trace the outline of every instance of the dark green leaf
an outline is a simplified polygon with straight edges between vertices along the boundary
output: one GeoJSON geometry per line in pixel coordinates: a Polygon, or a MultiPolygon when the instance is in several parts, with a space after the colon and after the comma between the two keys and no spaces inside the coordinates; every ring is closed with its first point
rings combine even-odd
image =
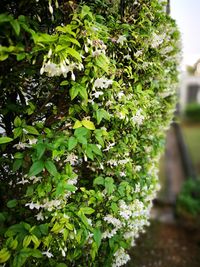
{"type": "Polygon", "coordinates": [[[75,148],[78,142],[77,143],[77,138],[76,138],[72,136],[71,136],[68,141],[68,150],[70,151],[74,148],[75,148]]]}
{"type": "Polygon", "coordinates": [[[41,173],[44,167],[44,162],[41,160],[38,161],[35,161],[31,167],[29,172],[29,176],[34,176],[40,173],[40,171],[41,173]]]}
{"type": "Polygon", "coordinates": [[[8,143],[12,141],[13,141],[13,139],[9,137],[0,137],[0,144],[3,144],[8,143]]]}
{"type": "Polygon", "coordinates": [[[52,161],[49,160],[45,162],[45,167],[48,171],[48,172],[54,176],[57,174],[57,169],[55,165],[52,161]]]}
{"type": "Polygon", "coordinates": [[[93,232],[94,236],[94,239],[96,243],[98,248],[100,247],[101,241],[101,236],[102,236],[101,232],[99,228],[95,228],[93,232]]]}
{"type": "Polygon", "coordinates": [[[7,206],[8,208],[12,208],[16,207],[17,203],[17,201],[18,200],[15,199],[11,200],[7,202],[7,206]]]}
{"type": "Polygon", "coordinates": [[[39,133],[36,128],[32,127],[34,126],[28,126],[28,125],[24,127],[27,132],[34,135],[39,135],[39,133]]]}

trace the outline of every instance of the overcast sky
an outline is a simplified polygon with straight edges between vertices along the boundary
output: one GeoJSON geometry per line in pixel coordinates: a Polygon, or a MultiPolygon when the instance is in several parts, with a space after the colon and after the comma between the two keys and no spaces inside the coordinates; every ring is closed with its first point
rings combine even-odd
{"type": "Polygon", "coordinates": [[[188,65],[193,65],[199,58],[200,60],[200,0],[171,0],[171,15],[175,20],[176,18],[177,23],[182,34],[183,56],[183,66],[188,65]]]}

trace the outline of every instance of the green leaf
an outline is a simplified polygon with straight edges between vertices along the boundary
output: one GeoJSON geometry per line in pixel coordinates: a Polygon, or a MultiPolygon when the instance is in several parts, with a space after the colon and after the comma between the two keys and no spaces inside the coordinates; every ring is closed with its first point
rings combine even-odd
{"type": "Polygon", "coordinates": [[[78,138],[81,136],[86,136],[89,132],[89,130],[83,127],[76,129],[74,133],[74,135],[78,138]]]}
{"type": "Polygon", "coordinates": [[[67,184],[64,186],[65,190],[72,192],[76,191],[77,188],[73,185],[69,184],[67,184]]]}
{"type": "Polygon", "coordinates": [[[34,135],[39,135],[39,133],[36,128],[32,127],[34,126],[28,126],[28,125],[24,127],[27,132],[34,135]]]}
{"type": "Polygon", "coordinates": [[[67,49],[67,53],[71,55],[71,56],[75,58],[79,61],[81,62],[82,61],[79,51],[78,53],[75,49],[68,47],[67,49]]]}
{"type": "Polygon", "coordinates": [[[44,235],[48,235],[49,230],[48,232],[49,227],[48,224],[43,224],[39,225],[40,232],[44,235]]]}
{"type": "Polygon", "coordinates": [[[87,146],[86,151],[86,153],[87,157],[88,157],[93,160],[94,160],[94,157],[93,152],[91,146],[87,146]]]}
{"type": "Polygon", "coordinates": [[[20,32],[20,25],[18,21],[19,20],[14,19],[16,20],[10,20],[10,24],[11,24],[17,36],[19,36],[20,32]]]}
{"type": "Polygon", "coordinates": [[[8,261],[9,257],[10,259],[11,253],[6,249],[8,248],[4,248],[0,250],[0,263],[4,263],[4,262],[8,261]]]}
{"type": "Polygon", "coordinates": [[[21,61],[22,60],[26,57],[26,53],[21,53],[16,55],[17,59],[17,61],[21,61]]]}
{"type": "Polygon", "coordinates": [[[58,263],[57,262],[56,267],[69,267],[64,263],[58,263]]]}
{"type": "Polygon", "coordinates": [[[82,212],[85,214],[88,214],[89,215],[95,212],[96,211],[92,208],[88,207],[81,207],[80,210],[82,212]]]}
{"type": "Polygon", "coordinates": [[[49,160],[45,162],[45,167],[51,175],[55,176],[57,173],[57,169],[55,165],[52,161],[49,160]]]}
{"type": "Polygon", "coordinates": [[[14,136],[15,139],[22,135],[23,131],[21,127],[17,127],[19,128],[16,128],[13,130],[14,136]]]}
{"type": "Polygon", "coordinates": [[[78,120],[76,120],[75,125],[74,123],[73,129],[76,129],[82,127],[82,123],[78,120]]]}
{"type": "Polygon", "coordinates": [[[17,116],[14,120],[14,125],[15,127],[19,127],[23,124],[22,123],[21,119],[17,116]]]}
{"type": "Polygon", "coordinates": [[[5,13],[1,14],[0,15],[0,23],[9,22],[11,19],[12,21],[12,16],[5,13]]]}
{"type": "Polygon", "coordinates": [[[79,93],[79,89],[77,85],[74,85],[69,91],[71,99],[72,101],[79,93]]]}
{"type": "Polygon", "coordinates": [[[94,144],[90,144],[91,147],[93,152],[97,155],[102,156],[102,153],[98,146],[94,144]]]}
{"type": "Polygon", "coordinates": [[[103,53],[99,55],[96,59],[96,65],[106,72],[107,73],[108,73],[109,67],[109,61],[107,57],[103,54],[103,53]]]}
{"type": "Polygon", "coordinates": [[[93,232],[94,236],[94,239],[96,243],[98,248],[100,247],[102,234],[101,233],[100,229],[99,228],[95,228],[93,232]]]}
{"type": "Polygon", "coordinates": [[[23,247],[26,247],[24,248],[28,247],[32,240],[31,236],[32,237],[33,236],[29,235],[27,237],[26,235],[23,241],[23,247]]]}
{"type": "Polygon", "coordinates": [[[77,143],[77,138],[76,138],[72,136],[71,136],[68,141],[68,150],[70,151],[74,148],[75,148],[78,142],[77,143]]]}
{"type": "Polygon", "coordinates": [[[35,176],[41,172],[42,172],[42,171],[44,167],[44,162],[41,160],[37,161],[35,161],[31,167],[29,172],[29,176],[35,176]]]}
{"type": "Polygon", "coordinates": [[[105,179],[103,177],[99,176],[95,178],[93,182],[94,185],[105,185],[105,179]]]}
{"type": "Polygon", "coordinates": [[[105,187],[108,194],[109,195],[111,195],[113,192],[115,188],[114,182],[113,178],[109,177],[106,177],[105,180],[105,187]]]}
{"type": "Polygon", "coordinates": [[[37,156],[39,160],[40,159],[42,159],[40,158],[44,155],[46,148],[46,144],[42,143],[40,143],[36,145],[37,156]]]}
{"type": "Polygon", "coordinates": [[[80,96],[84,99],[87,100],[88,98],[88,96],[86,88],[82,86],[80,86],[79,91],[80,96]]]}
{"type": "Polygon", "coordinates": [[[15,171],[19,170],[23,163],[23,159],[16,159],[13,164],[13,171],[15,171]]]}
{"type": "Polygon", "coordinates": [[[32,234],[31,239],[33,242],[35,246],[34,247],[34,248],[38,248],[41,242],[34,234],[33,236],[32,234]]]}
{"type": "Polygon", "coordinates": [[[7,202],[7,207],[9,208],[13,208],[17,206],[17,201],[18,200],[14,199],[7,202]]]}
{"type": "Polygon", "coordinates": [[[14,156],[15,159],[23,159],[24,156],[23,153],[20,152],[16,152],[14,156]]]}
{"type": "Polygon", "coordinates": [[[9,137],[0,137],[0,144],[3,144],[8,143],[12,141],[13,141],[13,139],[9,137]]]}
{"type": "Polygon", "coordinates": [[[90,130],[95,130],[95,127],[94,123],[88,120],[82,120],[82,125],[86,128],[90,130]]]}

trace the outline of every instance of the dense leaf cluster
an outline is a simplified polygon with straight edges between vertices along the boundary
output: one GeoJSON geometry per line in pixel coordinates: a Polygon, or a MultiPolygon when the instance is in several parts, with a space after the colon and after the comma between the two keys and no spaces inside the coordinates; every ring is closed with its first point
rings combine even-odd
{"type": "Polygon", "coordinates": [[[1,197],[0,228],[0,264],[16,267],[25,266],[121,266],[127,262],[129,258],[127,251],[148,222],[149,214],[158,186],[157,168],[160,154],[163,148],[165,132],[172,118],[175,105],[179,46],[179,35],[174,22],[165,12],[165,5],[156,0],[120,1],[82,1],[32,0],[4,1],[0,3],[2,13],[0,17],[0,73],[1,84],[0,107],[0,149],[1,153],[0,166],[1,197]]]}

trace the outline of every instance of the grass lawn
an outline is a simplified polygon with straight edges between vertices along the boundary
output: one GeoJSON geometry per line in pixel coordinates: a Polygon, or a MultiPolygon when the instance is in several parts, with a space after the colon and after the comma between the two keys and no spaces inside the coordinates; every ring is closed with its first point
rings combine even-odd
{"type": "Polygon", "coordinates": [[[200,176],[200,125],[199,123],[197,124],[182,124],[181,127],[182,125],[183,136],[188,149],[190,155],[194,166],[198,175],[200,176]]]}

